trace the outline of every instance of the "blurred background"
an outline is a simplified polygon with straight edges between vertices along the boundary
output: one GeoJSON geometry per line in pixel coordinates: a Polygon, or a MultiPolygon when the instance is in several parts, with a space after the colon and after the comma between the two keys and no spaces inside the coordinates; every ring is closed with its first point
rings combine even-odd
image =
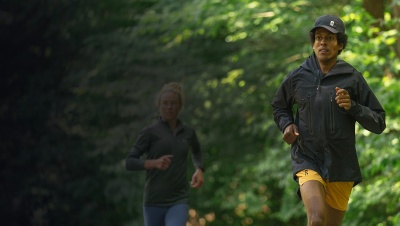
{"type": "Polygon", "coordinates": [[[361,71],[387,112],[387,128],[382,135],[371,134],[358,125],[357,130],[357,145],[364,181],[354,189],[343,225],[377,225],[381,226],[400,225],[400,150],[399,146],[400,126],[400,36],[400,0],[276,0],[272,1],[242,0],[40,0],[20,1],[0,0],[0,170],[0,224],[6,226],[29,225],[40,226],[67,225],[142,226],[142,195],[145,172],[129,172],[125,170],[124,161],[140,130],[153,121],[157,112],[154,102],[156,93],[164,83],[172,81],[182,82],[186,91],[187,101],[181,116],[182,120],[196,129],[206,158],[205,185],[199,190],[192,190],[190,217],[187,226],[266,225],[306,225],[306,216],[301,202],[296,195],[297,186],[292,177],[289,146],[282,141],[280,132],[274,123],[270,101],[278,86],[287,73],[301,64],[313,52],[307,36],[318,15],[333,14],[341,17],[345,23],[349,40],[348,45],[340,56],[361,71]]]}

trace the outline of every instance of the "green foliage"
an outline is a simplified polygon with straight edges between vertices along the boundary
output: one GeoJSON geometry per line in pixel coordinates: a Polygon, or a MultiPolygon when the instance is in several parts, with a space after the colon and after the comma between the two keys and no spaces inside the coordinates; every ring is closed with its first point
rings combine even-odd
{"type": "Polygon", "coordinates": [[[399,108],[397,103],[399,92],[399,83],[398,79],[400,72],[398,68],[399,63],[399,59],[394,51],[396,44],[392,41],[399,33],[391,28],[395,25],[387,12],[383,23],[387,30],[381,30],[378,28],[369,29],[365,26],[367,21],[367,26],[375,22],[367,13],[360,9],[357,14],[351,13],[355,11],[349,7],[347,15],[344,19],[353,24],[351,34],[360,38],[366,41],[354,40],[348,45],[351,46],[351,53],[345,52],[345,58],[363,72],[371,87],[375,92],[386,110],[386,118],[387,128],[382,135],[377,136],[370,133],[361,128],[357,130],[357,147],[360,159],[360,164],[364,178],[364,182],[355,188],[352,194],[349,208],[344,225],[396,225],[400,223],[399,218],[399,214],[400,207],[398,204],[400,199],[398,186],[400,178],[398,172],[400,166],[399,129],[399,121],[397,116],[399,112],[399,108]]]}
{"type": "Polygon", "coordinates": [[[14,225],[142,225],[141,207],[144,172],[127,172],[124,168],[124,158],[140,130],[154,119],[156,111],[154,103],[155,92],[167,81],[182,81],[186,89],[187,101],[182,113],[182,119],[197,130],[206,158],[206,185],[199,190],[192,191],[191,204],[195,211],[194,221],[204,222],[208,225],[304,225],[306,218],[302,203],[296,194],[297,186],[292,178],[289,147],[284,143],[272,117],[271,98],[285,75],[300,64],[312,51],[308,38],[308,32],[316,17],[322,14],[341,12],[349,37],[349,43],[341,57],[361,71],[387,111],[387,128],[382,135],[371,134],[362,128],[357,128],[357,147],[364,178],[364,182],[354,188],[344,225],[397,225],[400,220],[399,170],[400,166],[398,103],[400,64],[396,47],[398,39],[398,18],[394,19],[390,12],[399,1],[394,1],[387,8],[380,28],[374,26],[376,20],[363,10],[360,1],[302,1],[198,0],[186,1],[157,0],[151,1],[123,0],[103,1],[62,1],[52,2],[34,1],[27,3],[9,2],[1,12],[4,56],[0,56],[6,73],[1,84],[4,99],[1,109],[1,156],[3,185],[2,214],[14,225]]]}

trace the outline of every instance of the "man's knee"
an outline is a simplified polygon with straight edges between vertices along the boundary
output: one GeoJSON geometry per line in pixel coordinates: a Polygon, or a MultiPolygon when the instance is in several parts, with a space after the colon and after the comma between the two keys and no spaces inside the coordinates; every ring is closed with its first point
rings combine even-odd
{"type": "Polygon", "coordinates": [[[326,218],[325,213],[321,212],[318,212],[310,214],[308,221],[308,226],[324,226],[326,221],[326,218]]]}

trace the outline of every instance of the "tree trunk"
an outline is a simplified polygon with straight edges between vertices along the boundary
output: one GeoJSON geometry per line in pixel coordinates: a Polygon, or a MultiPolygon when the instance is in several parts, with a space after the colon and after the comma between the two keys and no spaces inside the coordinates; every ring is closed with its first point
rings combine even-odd
{"type": "MultiPolygon", "coordinates": [[[[400,18],[400,5],[394,5],[393,8],[393,16],[392,14],[393,19],[396,19],[400,18]]],[[[397,46],[396,51],[396,55],[399,59],[400,55],[400,38],[397,38],[397,43],[396,41],[397,46]]],[[[396,29],[399,30],[400,30],[400,23],[397,23],[395,26],[396,29]]],[[[389,2],[392,3],[392,1],[389,2]]]]}
{"type": "Polygon", "coordinates": [[[384,17],[384,1],[382,0],[364,0],[363,2],[363,6],[366,10],[368,12],[375,18],[378,19],[383,19],[384,17]]]}

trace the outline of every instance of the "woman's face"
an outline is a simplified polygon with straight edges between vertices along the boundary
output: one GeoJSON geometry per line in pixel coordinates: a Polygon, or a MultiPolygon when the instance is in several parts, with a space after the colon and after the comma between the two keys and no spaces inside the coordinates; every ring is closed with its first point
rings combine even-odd
{"type": "Polygon", "coordinates": [[[161,117],[164,121],[172,121],[177,119],[181,108],[181,104],[180,103],[178,94],[177,94],[173,92],[169,91],[162,94],[161,94],[160,98],[159,109],[161,117]]]}

